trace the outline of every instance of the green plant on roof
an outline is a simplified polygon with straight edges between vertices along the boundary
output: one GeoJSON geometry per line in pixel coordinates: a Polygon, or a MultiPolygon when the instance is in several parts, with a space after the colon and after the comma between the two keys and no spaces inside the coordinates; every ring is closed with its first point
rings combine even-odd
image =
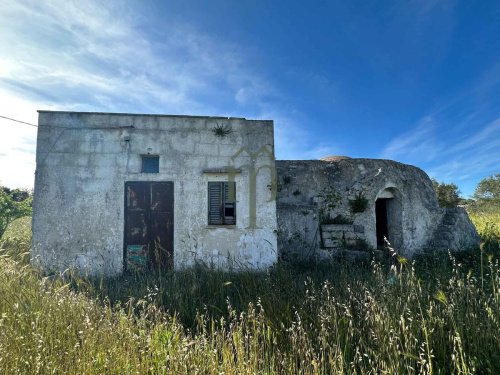
{"type": "Polygon", "coordinates": [[[225,137],[231,133],[232,133],[232,129],[231,126],[223,124],[217,124],[211,129],[214,135],[221,138],[225,137]]]}

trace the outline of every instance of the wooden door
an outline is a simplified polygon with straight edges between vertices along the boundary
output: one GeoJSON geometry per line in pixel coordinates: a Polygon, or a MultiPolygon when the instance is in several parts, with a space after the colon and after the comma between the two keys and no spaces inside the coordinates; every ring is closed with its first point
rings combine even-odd
{"type": "Polygon", "coordinates": [[[159,272],[173,268],[173,263],[174,195],[173,182],[125,182],[125,221],[124,248],[125,268],[129,271],[142,271],[147,270],[159,272]]]}

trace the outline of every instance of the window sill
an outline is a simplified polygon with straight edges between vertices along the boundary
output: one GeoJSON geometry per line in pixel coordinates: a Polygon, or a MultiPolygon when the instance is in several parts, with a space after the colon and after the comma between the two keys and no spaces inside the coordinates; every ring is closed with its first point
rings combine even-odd
{"type": "Polygon", "coordinates": [[[235,229],[238,227],[235,225],[208,225],[207,224],[206,229],[221,229],[219,228],[228,229],[235,229]]]}

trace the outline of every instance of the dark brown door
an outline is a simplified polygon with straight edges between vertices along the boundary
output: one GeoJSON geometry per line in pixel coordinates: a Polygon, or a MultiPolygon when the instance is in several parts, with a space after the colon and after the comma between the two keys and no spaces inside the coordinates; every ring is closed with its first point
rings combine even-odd
{"type": "Polygon", "coordinates": [[[173,267],[173,221],[174,197],[173,182],[125,182],[125,223],[124,254],[126,271],[142,271],[147,269],[160,272],[173,267]]]}

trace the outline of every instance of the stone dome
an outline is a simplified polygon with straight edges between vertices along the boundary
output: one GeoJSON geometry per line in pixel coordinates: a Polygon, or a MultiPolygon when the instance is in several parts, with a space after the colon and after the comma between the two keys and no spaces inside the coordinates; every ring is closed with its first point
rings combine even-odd
{"type": "Polygon", "coordinates": [[[347,156],[335,155],[331,155],[318,159],[322,161],[332,162],[336,162],[342,160],[351,159],[351,158],[347,156]]]}

